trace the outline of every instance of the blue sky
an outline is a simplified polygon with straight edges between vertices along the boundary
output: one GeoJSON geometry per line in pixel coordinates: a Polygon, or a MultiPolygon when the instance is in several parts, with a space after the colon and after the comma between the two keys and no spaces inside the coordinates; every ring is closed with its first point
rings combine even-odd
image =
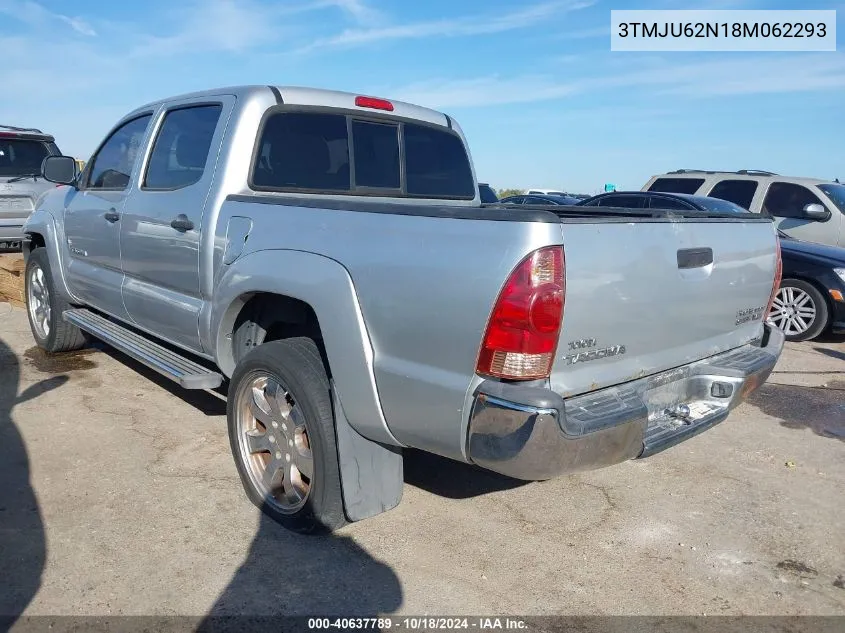
{"type": "Polygon", "coordinates": [[[38,127],[53,133],[64,153],[86,158],[117,118],[142,103],[162,97],[205,88],[248,83],[316,86],[404,99],[446,111],[460,121],[470,143],[479,177],[497,187],[551,187],[591,193],[610,181],[622,188],[639,189],[652,174],[677,168],[766,169],[786,174],[845,179],[845,53],[843,49],[845,1],[663,0],[285,0],[148,0],[142,3],[93,0],[0,0],[0,123],[38,127]],[[839,9],[836,53],[610,53],[610,9],[802,8],[839,9]]]}

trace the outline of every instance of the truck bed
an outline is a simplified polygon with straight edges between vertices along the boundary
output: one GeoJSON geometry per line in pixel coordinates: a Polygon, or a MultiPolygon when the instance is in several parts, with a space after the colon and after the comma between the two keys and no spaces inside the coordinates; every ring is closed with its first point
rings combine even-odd
{"type": "Polygon", "coordinates": [[[766,307],[771,290],[775,263],[774,228],[765,217],[603,209],[599,213],[579,207],[519,207],[496,205],[385,203],[345,196],[333,199],[264,195],[232,195],[222,207],[217,238],[224,241],[229,217],[252,217],[254,224],[245,252],[282,248],[321,254],[344,265],[354,286],[373,351],[373,372],[386,422],[398,442],[456,458],[466,430],[468,397],[478,380],[475,370],[479,347],[491,310],[506,279],[526,254],[544,246],[563,245],[566,263],[566,289],[563,325],[551,377],[545,384],[566,398],[691,362],[744,344],[760,335],[763,314],[752,312],[749,319],[737,325],[739,311],[766,307]],[[712,248],[713,264],[679,270],[678,252],[712,248]],[[572,362],[573,353],[587,354],[572,362]]]}

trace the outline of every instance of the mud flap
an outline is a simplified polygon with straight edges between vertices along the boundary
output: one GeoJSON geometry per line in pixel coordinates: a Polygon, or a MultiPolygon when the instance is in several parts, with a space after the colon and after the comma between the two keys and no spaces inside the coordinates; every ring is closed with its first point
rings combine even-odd
{"type": "Polygon", "coordinates": [[[403,460],[400,448],[381,444],[365,438],[351,427],[344,413],[334,385],[332,391],[343,501],[345,513],[349,521],[356,522],[379,514],[397,506],[401,500],[404,482],[403,473],[403,460]]]}

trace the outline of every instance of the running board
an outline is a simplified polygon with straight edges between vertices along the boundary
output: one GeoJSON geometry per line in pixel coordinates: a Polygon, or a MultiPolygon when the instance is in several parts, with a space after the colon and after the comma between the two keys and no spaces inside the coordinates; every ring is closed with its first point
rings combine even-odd
{"type": "Polygon", "coordinates": [[[220,386],[223,381],[222,375],[162,346],[141,335],[86,309],[71,309],[63,313],[63,319],[92,335],[187,389],[210,389],[220,386]]]}

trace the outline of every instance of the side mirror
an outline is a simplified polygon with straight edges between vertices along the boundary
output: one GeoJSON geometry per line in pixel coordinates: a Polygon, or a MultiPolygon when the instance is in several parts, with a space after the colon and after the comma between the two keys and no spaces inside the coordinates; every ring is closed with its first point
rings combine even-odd
{"type": "Polygon", "coordinates": [[[75,183],[77,176],[77,164],[73,157],[67,156],[49,156],[44,159],[41,166],[42,177],[46,180],[59,184],[71,185],[75,183]]]}
{"type": "Polygon", "coordinates": [[[831,213],[823,205],[816,203],[812,203],[805,206],[803,209],[804,218],[811,220],[824,222],[831,218],[831,213]]]}

